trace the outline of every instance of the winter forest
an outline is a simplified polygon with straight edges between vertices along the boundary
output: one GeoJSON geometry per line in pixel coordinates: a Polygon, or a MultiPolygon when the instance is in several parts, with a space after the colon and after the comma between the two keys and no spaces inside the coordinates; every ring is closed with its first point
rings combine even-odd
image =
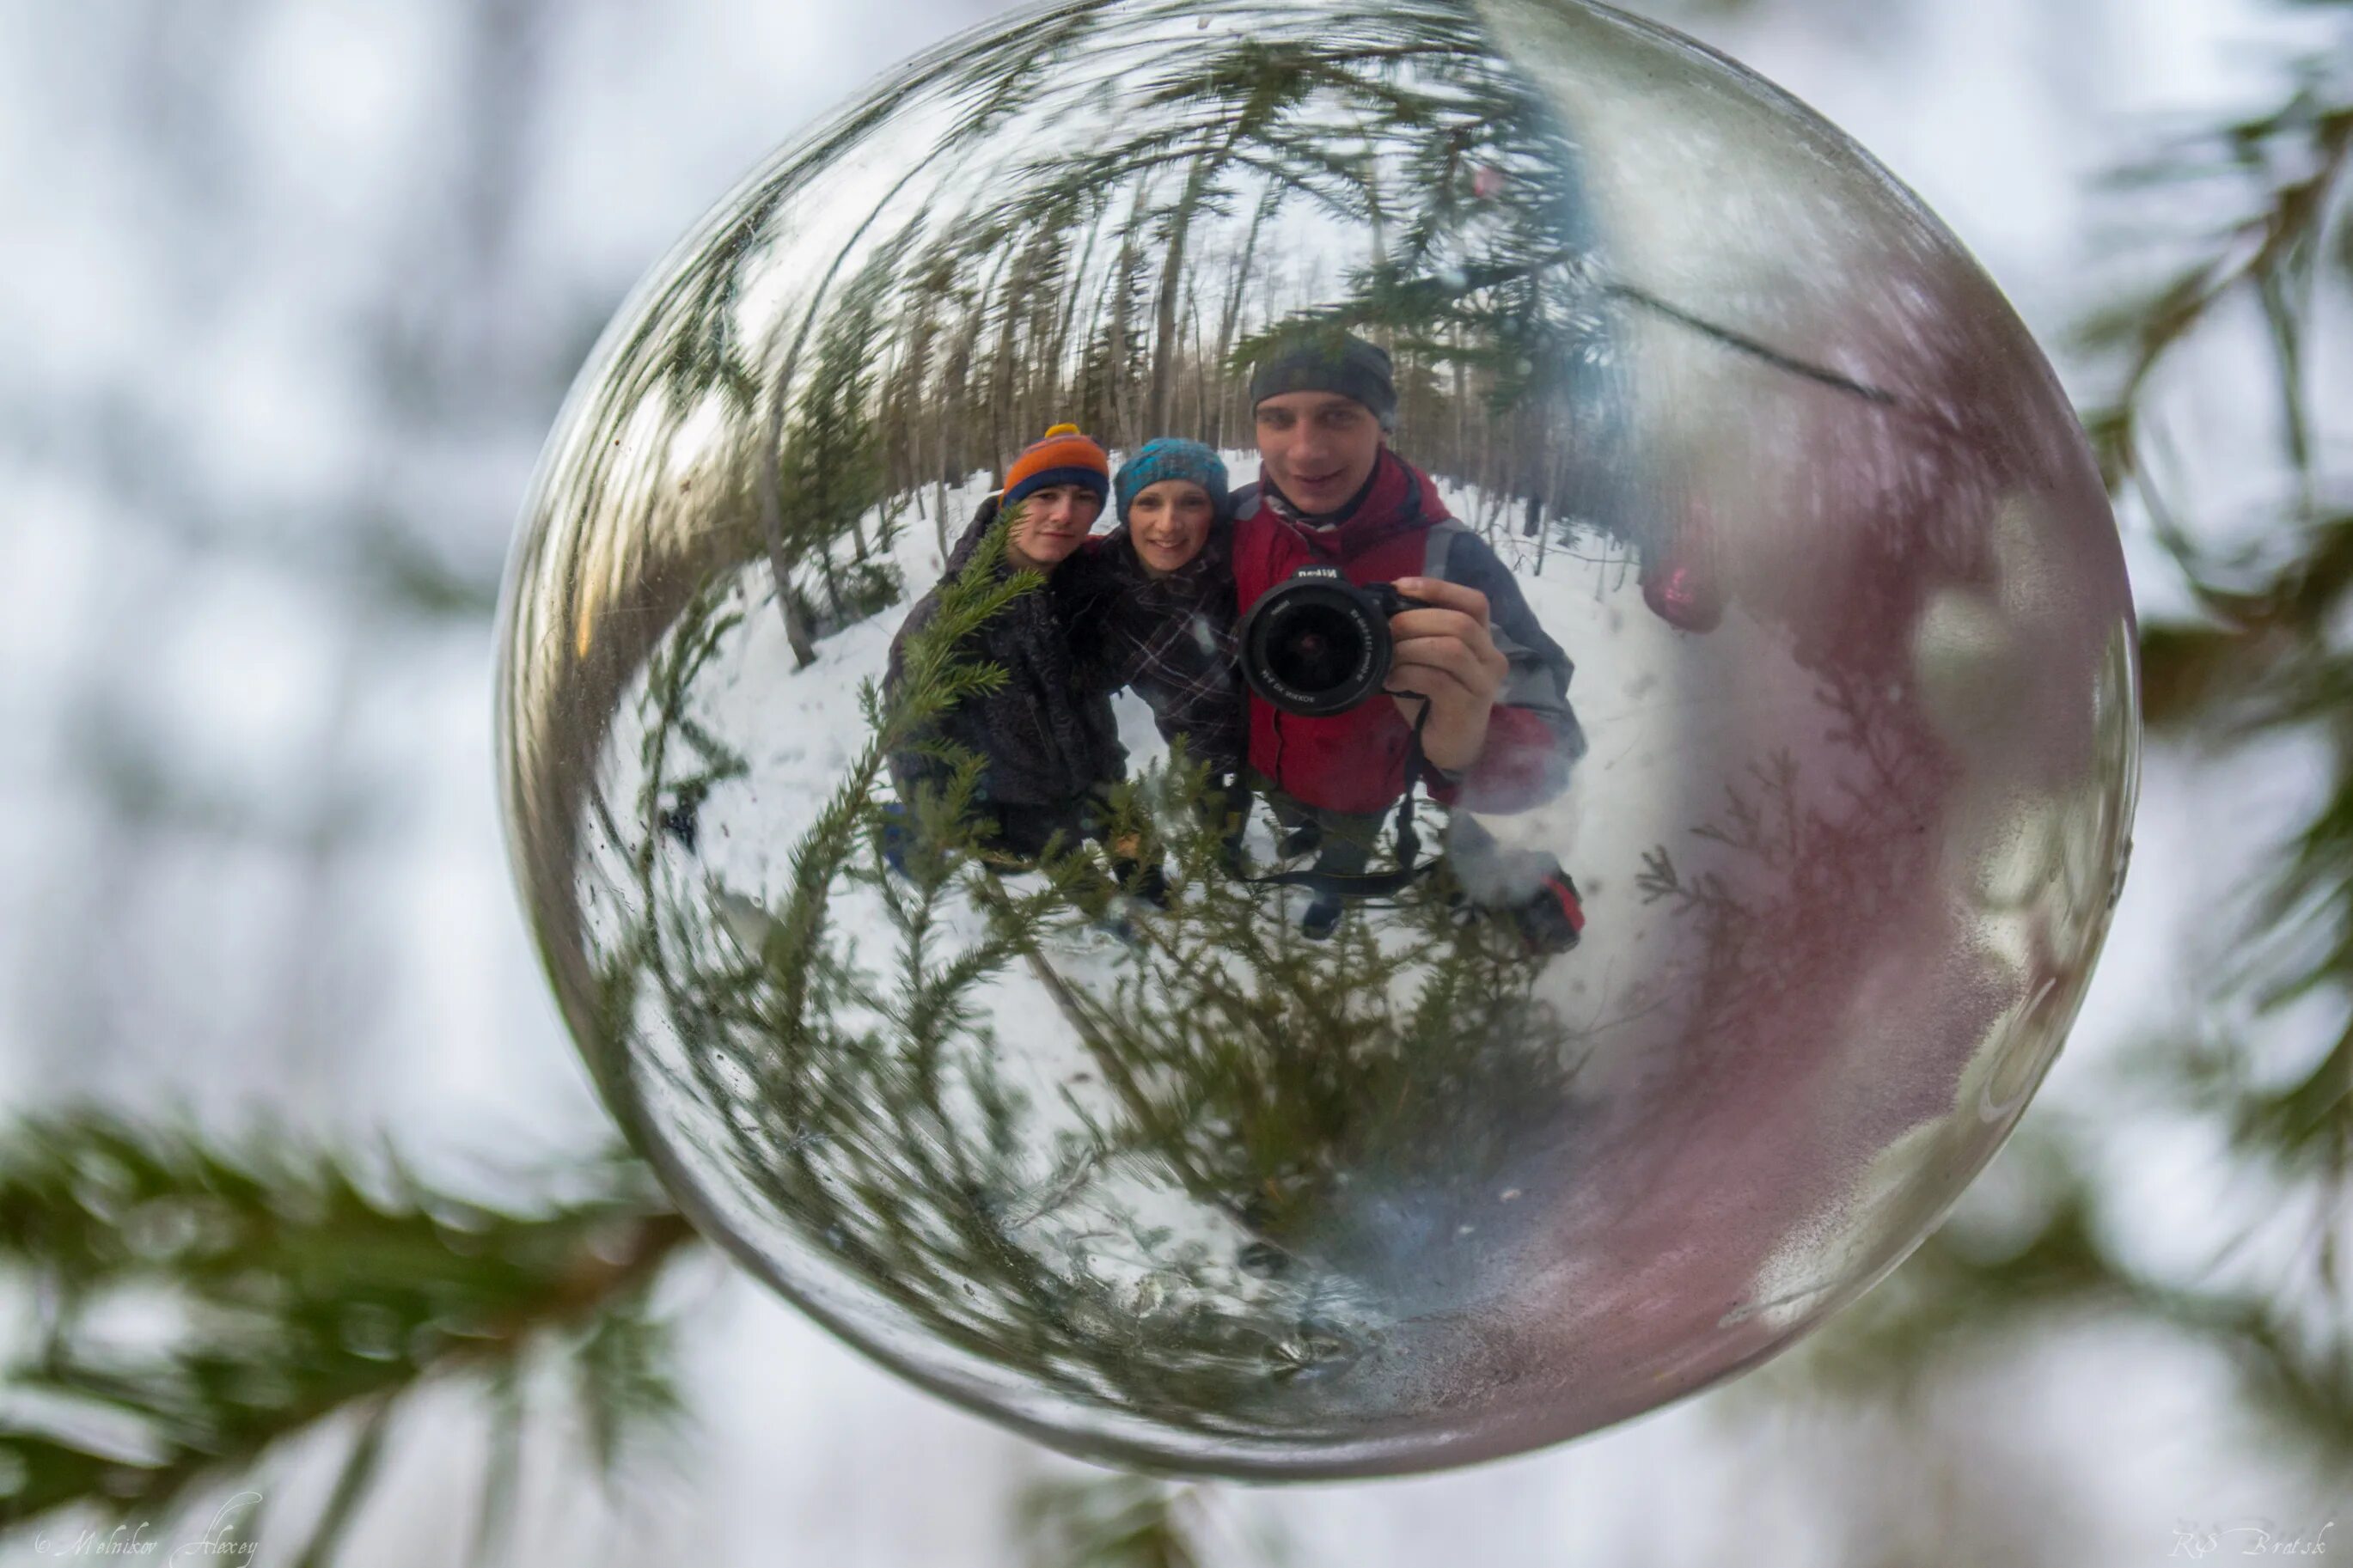
{"type": "MultiPolygon", "coordinates": [[[[1610,154],[1652,122],[1569,123],[1468,44],[1463,5],[1405,0],[1294,39],[1271,3],[1165,7],[1121,55],[1054,10],[980,56],[939,47],[1000,7],[959,0],[863,14],[712,2],[656,26],[621,8],[504,0],[383,15],[253,4],[223,16],[21,10],[0,22],[0,226],[16,255],[0,460],[17,481],[0,619],[16,812],[0,840],[1,1254],[11,1264],[0,1558],[185,1549],[262,1563],[630,1561],[1097,1563],[2127,1562],[2337,1540],[2353,1447],[2353,1324],[2341,1272],[2353,1144],[2353,713],[2342,418],[2353,11],[2331,0],[1852,5],[1846,0],[1668,0],[1631,8],[1754,65],[1859,138],[1958,234],[2054,360],[2126,538],[2149,745],[2131,879],[2075,1033],[2007,1146],[1898,1270],[1765,1369],[1557,1449],[1405,1482],[1182,1483],[1082,1466],[895,1379],[770,1290],[817,1254],[902,1325],[1083,1405],[1180,1412],[1205,1441],[1250,1442],[1305,1407],[1251,1400],[1379,1363],[1399,1307],[1501,1272],[1514,1219],[1479,1196],[1549,1181],[1513,1141],[1549,1117],[1638,1142],[1677,1094],[1759,1104],[1767,1079],[1644,1053],[1697,1009],[1732,1037],[1779,992],[1905,919],[1900,837],[1947,781],[1916,765],[1917,713],[1872,682],[1874,601],[1799,661],[1880,792],[1861,810],[1767,742],[1795,705],[1701,736],[1660,699],[1765,663],[1785,626],[1741,616],[1705,658],[1640,614],[1644,566],[1754,502],[1871,509],[1919,536],[1996,480],[1909,431],[1983,433],[1949,370],[1983,341],[1957,327],[1905,377],[1862,368],[1906,317],[1841,316],[1852,281],[1767,254],[1744,296],[1623,213],[1647,169],[1610,154]],[[879,861],[884,649],[1010,454],[1067,419],[1122,456],[1156,434],[1195,436],[1253,479],[1248,365],[1302,323],[1362,332],[1396,356],[1398,437],[1578,660],[1572,693],[1598,745],[1575,802],[1517,825],[1576,867],[1598,921],[1577,966],[1538,963],[1409,894],[1319,950],[1214,875],[1183,771],[1129,699],[1119,721],[1180,890],[1175,917],[1122,947],[1065,868],[1029,880],[879,861]],[[492,614],[516,514],[574,374],[593,355],[638,369],[572,426],[620,433],[563,467],[549,516],[628,510],[627,542],[569,536],[582,596],[534,606],[568,658],[498,671],[492,614]],[[675,1209],[600,1100],[635,1073],[623,1113],[673,1119],[703,1206],[754,1242],[715,1248],[675,1209]],[[907,95],[965,118],[860,122],[838,109],[921,47],[907,95]],[[1428,1243],[1327,1184],[1350,1161],[1415,1187],[1428,1243]],[[540,795],[493,776],[493,709],[545,759],[540,795]],[[1836,456],[1846,490],[1816,498],[1766,458],[1808,441],[1836,456]],[[528,935],[498,840],[501,795],[526,822],[517,870],[549,922],[528,935]],[[1065,1060],[995,1056],[1045,1005],[1065,1060]],[[1699,1002],[1628,981],[1663,945],[1699,1002]],[[776,144],[815,130],[807,169],[744,180],[776,144]],[[1102,83],[1144,79],[1151,114],[1106,115],[1102,83]],[[1233,973],[1285,1005],[1219,1016],[1233,973]],[[670,293],[628,291],[673,243],[670,293]],[[733,222],[688,229],[734,184],[733,222]]],[[[2104,821],[2063,799],[2016,896],[2037,921],[2103,851],[2104,821]]],[[[1665,1199],[1588,1175],[1593,1225],[1641,1289],[1661,1237],[1603,1221],[1665,1199]]],[[[1664,1352],[1597,1310],[1583,1324],[1630,1379],[1664,1352]]],[[[1894,228],[1864,247],[1883,277],[1945,286],[1894,228]]],[[[1889,559],[1929,583],[1980,565],[1932,545],[1889,559]]]]}

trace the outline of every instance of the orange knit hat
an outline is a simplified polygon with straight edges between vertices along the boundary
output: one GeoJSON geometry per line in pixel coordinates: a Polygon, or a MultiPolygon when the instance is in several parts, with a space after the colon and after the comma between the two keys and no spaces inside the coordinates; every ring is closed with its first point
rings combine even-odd
{"type": "Polygon", "coordinates": [[[1111,483],[1109,458],[1103,448],[1071,424],[1059,424],[1050,427],[1040,440],[1029,447],[1008,467],[1000,505],[1009,507],[1037,490],[1050,486],[1070,484],[1092,489],[1100,500],[1108,500],[1111,483]]]}

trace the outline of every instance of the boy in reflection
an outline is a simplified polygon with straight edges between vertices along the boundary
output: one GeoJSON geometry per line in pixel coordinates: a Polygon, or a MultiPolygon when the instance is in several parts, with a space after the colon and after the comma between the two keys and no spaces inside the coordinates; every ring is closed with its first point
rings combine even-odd
{"type": "MultiPolygon", "coordinates": [[[[1148,442],[1121,467],[1114,486],[1121,526],[1088,544],[1053,580],[1056,599],[1082,684],[1103,691],[1127,686],[1145,700],[1165,740],[1183,742],[1189,760],[1207,768],[1209,786],[1204,800],[1230,866],[1237,866],[1248,795],[1240,780],[1246,738],[1244,689],[1235,654],[1235,611],[1230,564],[1230,499],[1226,465],[1213,449],[1197,441],[1166,438],[1148,442]]],[[[1156,883],[1157,867],[1145,872],[1146,883],[1156,883]]]]}
{"type": "MultiPolygon", "coordinates": [[[[1458,810],[1450,827],[1449,861],[1474,900],[1508,909],[1530,946],[1551,952],[1575,946],[1584,918],[1572,882],[1549,855],[1508,857],[1465,811],[1521,811],[1557,795],[1586,742],[1566,696],[1572,664],[1537,622],[1510,572],[1482,540],[1451,517],[1431,479],[1390,450],[1397,404],[1389,354],[1356,336],[1324,331],[1302,338],[1257,365],[1250,386],[1262,478],[1237,499],[1231,558],[1238,615],[1303,565],[1333,564],[1354,584],[1388,583],[1430,607],[1408,608],[1390,620],[1396,657],[1383,696],[1331,717],[1302,718],[1250,695],[1248,773],[1286,829],[1285,855],[1316,854],[1315,871],[1340,879],[1363,874],[1385,816],[1416,782],[1458,810]],[[1421,777],[1407,776],[1415,722],[1420,722],[1421,777]]],[[[1326,889],[1310,905],[1301,928],[1311,937],[1328,937],[1341,916],[1340,896],[1326,889]]]]}
{"type": "MultiPolygon", "coordinates": [[[[1107,691],[1082,689],[1049,592],[1018,595],[973,633],[959,652],[1002,667],[1007,678],[997,689],[970,696],[942,716],[931,732],[888,758],[899,800],[912,803],[915,787],[945,784],[947,765],[920,748],[923,742],[949,742],[980,755],[986,763],[972,807],[983,823],[987,858],[1015,869],[1035,865],[1058,834],[1065,848],[1103,835],[1106,795],[1125,767],[1107,691]]],[[[1051,577],[1084,543],[1109,492],[1109,461],[1103,448],[1071,425],[1058,425],[1008,465],[1002,489],[987,498],[945,561],[942,585],[959,578],[1001,511],[1015,510],[998,574],[1034,571],[1051,577]]],[[[941,590],[935,586],[911,612],[892,643],[885,691],[901,687],[906,640],[937,614],[941,590]]]]}

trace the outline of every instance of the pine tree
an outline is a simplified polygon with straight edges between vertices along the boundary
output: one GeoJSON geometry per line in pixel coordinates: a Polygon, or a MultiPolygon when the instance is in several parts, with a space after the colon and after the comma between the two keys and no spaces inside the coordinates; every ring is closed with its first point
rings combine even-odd
{"type": "Polygon", "coordinates": [[[904,588],[894,567],[876,557],[888,552],[890,521],[883,519],[880,537],[869,540],[864,521],[887,500],[886,454],[877,383],[899,334],[912,324],[894,311],[899,268],[908,236],[879,250],[861,268],[822,328],[780,460],[786,486],[781,528],[788,561],[813,566],[828,600],[823,616],[804,603],[799,613],[816,637],[866,617],[900,598],[904,588]],[[844,540],[853,547],[849,563],[835,559],[844,540]]]}
{"type": "Polygon", "coordinates": [[[911,800],[902,871],[888,870],[881,759],[911,744],[942,711],[1006,679],[961,653],[970,633],[1040,579],[997,574],[1008,522],[1000,519],[909,647],[895,691],[866,695],[871,737],[795,851],[782,900],[717,882],[674,828],[682,807],[741,772],[698,716],[697,679],[746,613],[716,588],[699,600],[649,673],[636,818],[606,828],[636,882],[610,901],[638,913],[603,941],[603,1025],[588,1053],[626,1116],[632,1078],[666,1073],[694,1103],[729,1179],[802,1247],[826,1254],[896,1320],[1082,1403],[1248,1438],[1293,1415],[1268,1386],[1382,1352],[1386,1194],[1411,1191],[1440,1234],[1497,1223],[1493,1194],[1515,1132],[1559,1115],[1574,1067],[1574,1037],[1532,994],[1537,966],[1508,931],[1456,921],[1440,879],[1410,888],[1389,922],[1352,921],[1330,945],[1305,942],[1277,899],[1225,873],[1202,809],[1208,781],[1179,756],[1121,791],[1110,835],[1159,845],[1176,869],[1176,898],[1123,946],[1099,932],[1118,889],[1090,847],[1071,845],[1019,886],[988,857],[971,803],[982,759],[933,741],[950,782],[911,800]],[[1044,1120],[1021,1090],[1036,1044],[1015,1050],[988,1024],[990,985],[1026,975],[1060,1007],[1107,1092],[1044,1120]],[[881,909],[896,950],[885,957],[843,926],[852,901],[881,909]],[[1142,1217],[1154,1193],[1183,1194],[1205,1219],[1187,1229],[1142,1217]]]}

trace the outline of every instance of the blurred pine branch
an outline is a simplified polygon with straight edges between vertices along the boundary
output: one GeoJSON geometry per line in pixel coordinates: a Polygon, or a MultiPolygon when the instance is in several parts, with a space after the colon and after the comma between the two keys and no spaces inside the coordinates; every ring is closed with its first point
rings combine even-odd
{"type": "Polygon", "coordinates": [[[567,1364],[600,1477],[617,1479],[624,1454],[675,1439],[681,1414],[667,1324],[649,1300],[654,1280],[693,1233],[656,1194],[640,1166],[618,1154],[563,1173],[568,1198],[528,1206],[498,1207],[434,1188],[387,1152],[376,1170],[271,1131],[227,1144],[192,1129],[145,1125],[95,1109],[20,1123],[0,1140],[0,1260],[29,1284],[39,1305],[36,1331],[9,1365],[0,1421],[0,1525],[15,1525],[75,1504],[108,1521],[162,1521],[205,1489],[251,1479],[284,1443],[342,1415],[357,1425],[339,1481],[293,1563],[323,1563],[368,1492],[405,1403],[427,1384],[459,1380],[506,1401],[514,1400],[529,1359],[545,1346],[567,1364]]]}
{"type": "MultiPolygon", "coordinates": [[[[1798,1361],[1808,1393],[1838,1398],[1910,1397],[1929,1379],[1980,1356],[2003,1353],[2029,1335],[2063,1324],[2135,1321],[2166,1328],[2220,1354],[2272,1436],[2325,1475],[2353,1473],[2353,1363],[2344,1359],[2340,1336],[2315,1331],[2295,1300],[2243,1286],[2178,1281],[2127,1259],[2103,1223],[2101,1185],[2065,1144],[2047,1137],[2025,1138],[2004,1156],[2031,1169],[2032,1215],[2025,1225],[1955,1221],[1939,1229],[1890,1279],[1840,1318],[1798,1361]]],[[[1767,1377],[1767,1390],[1792,1393],[1788,1377],[1767,1377]]]]}
{"type": "MultiPolygon", "coordinates": [[[[2158,1042],[2113,1089],[2135,1109],[2203,1122],[2238,1159],[2249,1197],[2239,1229],[2203,1273],[2188,1279],[2138,1261],[2114,1223],[2127,1210],[2105,1144],[2127,1117],[2077,1126],[2046,1110],[2000,1157],[2010,1198],[1988,1204],[1980,1190],[1885,1283],[1785,1363],[1744,1386],[1743,1400],[1875,1398],[1903,1407],[1926,1386],[2072,1323],[2145,1324],[2218,1353],[2245,1407],[2308,1479],[2353,1474],[2353,1330],[2341,1259],[2353,1207],[2353,487],[2332,458],[2344,434],[2314,394],[2353,297],[2353,226],[2344,223],[2353,175],[2353,46],[2295,61],[2275,108],[2168,141],[2114,181],[2119,199],[2162,190],[2162,215],[2219,208],[2235,216],[2199,237],[2168,230],[2139,237],[2183,258],[2164,285],[2093,314],[2076,345],[2116,390],[2083,415],[2122,519],[2142,522],[2179,572],[2196,613],[2142,626],[2144,705],[2152,737],[2221,757],[2296,747],[2316,759],[2316,799],[2217,915],[2229,954],[2196,985],[2200,1015],[2189,1043],[2158,1042]],[[2276,412],[2273,448],[2246,450],[2197,420],[2179,417],[2175,397],[2216,358],[2250,354],[2268,372],[2276,412]],[[2221,472],[2270,498],[2253,512],[2221,507],[2189,480],[2221,472]],[[2246,1261],[2259,1235],[2303,1223],[2268,1268],[2246,1261]]],[[[2301,0],[2306,8],[2353,15],[2348,0],[2301,0]]]]}
{"type": "Polygon", "coordinates": [[[1022,1495],[1016,1513],[1034,1568],[1200,1568],[1179,1514],[1189,1491],[1142,1477],[1113,1476],[1036,1483],[1022,1495]]]}
{"type": "MultiPolygon", "coordinates": [[[[2088,419],[2120,507],[2145,517],[2180,570],[2201,616],[2191,623],[2152,623],[2143,636],[2145,696],[2151,728],[2221,751],[2293,742],[2318,759],[2319,797],[2250,883],[2239,944],[2211,989],[2220,1037],[2178,1057],[2189,1098],[2221,1115],[2236,1150],[2316,1189],[2316,1264],[2339,1359],[2353,1367],[2341,1258],[2353,1182],[2353,481],[2332,459],[2330,409],[2315,402],[2325,351],[2341,347],[2341,311],[2353,299],[2353,232],[2343,222],[2353,181],[2353,46],[2299,60],[2277,108],[2212,128],[2126,172],[2129,179],[2213,187],[2240,212],[2159,299],[2094,322],[2086,344],[2117,358],[2117,398],[2088,419]],[[2164,420],[2166,376],[2197,365],[2200,353],[2251,345],[2268,365],[2278,414],[2274,451],[2181,450],[2183,437],[2164,420]],[[2276,500],[2260,515],[2203,515],[2195,492],[2159,455],[2200,460],[2239,475],[2268,470],[2276,500]],[[2259,1069],[2255,1036],[2293,1004],[2309,1004],[2295,1027],[2311,1045],[2285,1080],[2259,1069]]],[[[2353,12],[2344,0],[2305,0],[2309,8],[2353,12]]]]}

